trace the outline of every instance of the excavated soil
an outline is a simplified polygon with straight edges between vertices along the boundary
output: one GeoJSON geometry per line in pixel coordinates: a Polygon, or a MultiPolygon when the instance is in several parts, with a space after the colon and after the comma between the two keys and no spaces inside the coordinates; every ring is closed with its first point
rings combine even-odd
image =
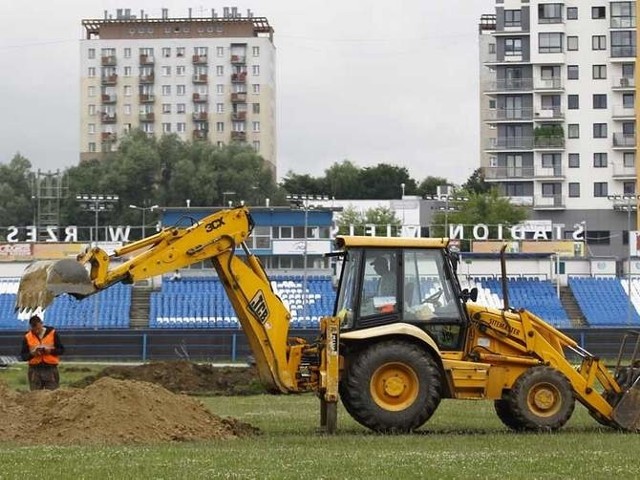
{"type": "Polygon", "coordinates": [[[75,383],[73,387],[84,387],[93,383],[102,378],[107,377],[124,380],[136,380],[149,382],[157,384],[175,393],[185,393],[191,395],[246,395],[266,393],[266,390],[259,380],[257,370],[253,367],[216,367],[206,364],[198,364],[185,361],[173,361],[169,362],[155,362],[134,366],[113,366],[107,367],[96,375],[87,377],[75,383]]]}
{"type": "Polygon", "coordinates": [[[0,381],[0,440],[27,444],[127,444],[226,439],[258,434],[258,429],[237,420],[221,418],[213,414],[199,401],[190,397],[173,393],[159,385],[133,380],[120,380],[104,376],[84,388],[64,388],[54,391],[14,392],[0,381]]]}

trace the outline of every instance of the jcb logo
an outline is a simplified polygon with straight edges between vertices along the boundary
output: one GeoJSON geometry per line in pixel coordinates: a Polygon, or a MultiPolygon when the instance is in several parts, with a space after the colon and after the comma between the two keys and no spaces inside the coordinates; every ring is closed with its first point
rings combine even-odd
{"type": "Polygon", "coordinates": [[[249,304],[249,308],[252,313],[258,318],[260,322],[264,324],[267,320],[269,313],[266,302],[263,292],[260,289],[256,294],[251,300],[249,304]]]}
{"type": "Polygon", "coordinates": [[[205,231],[207,232],[211,232],[219,228],[224,225],[225,225],[224,220],[225,219],[219,218],[213,220],[209,223],[205,225],[205,231]]]}

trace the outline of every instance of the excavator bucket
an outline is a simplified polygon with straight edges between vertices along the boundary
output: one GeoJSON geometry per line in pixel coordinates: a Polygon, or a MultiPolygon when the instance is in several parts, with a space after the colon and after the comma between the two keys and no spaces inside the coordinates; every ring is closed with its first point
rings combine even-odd
{"type": "Polygon", "coordinates": [[[624,394],[613,410],[613,419],[623,430],[640,432],[640,378],[638,378],[632,386],[624,394]]]}
{"type": "Polygon", "coordinates": [[[64,259],[56,261],[37,261],[28,266],[21,278],[17,295],[16,307],[18,311],[33,310],[39,308],[44,309],[53,301],[56,296],[67,293],[77,298],[81,298],[96,292],[95,288],[89,277],[89,273],[81,263],[71,259],[64,259]]]}

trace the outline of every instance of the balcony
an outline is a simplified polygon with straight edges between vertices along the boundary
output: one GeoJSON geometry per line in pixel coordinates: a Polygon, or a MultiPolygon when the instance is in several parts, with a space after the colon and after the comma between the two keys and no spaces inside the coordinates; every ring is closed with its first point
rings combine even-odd
{"type": "Polygon", "coordinates": [[[192,59],[192,63],[196,65],[206,65],[208,61],[208,59],[207,55],[193,55],[192,59]]]}
{"type": "Polygon", "coordinates": [[[233,141],[237,141],[242,142],[246,141],[246,132],[238,131],[232,131],[231,134],[231,140],[233,141]]]}
{"type": "Polygon", "coordinates": [[[242,72],[240,73],[234,73],[231,75],[231,79],[232,83],[246,83],[246,76],[247,76],[246,72],[242,72]]]}
{"type": "Polygon", "coordinates": [[[154,94],[142,93],[140,95],[140,103],[146,104],[149,103],[153,103],[155,100],[155,96],[154,94]]]}
{"type": "Polygon", "coordinates": [[[533,78],[523,78],[521,79],[498,79],[487,83],[487,92],[504,92],[527,91],[533,91],[533,78]]]}
{"type": "Polygon", "coordinates": [[[551,108],[536,108],[535,115],[535,119],[542,121],[556,120],[560,120],[564,119],[564,114],[563,110],[559,107],[553,107],[551,108]]]}
{"type": "Polygon", "coordinates": [[[613,135],[613,147],[615,148],[630,149],[634,149],[636,146],[636,134],[629,134],[621,132],[614,132],[613,135]]]}
{"type": "Polygon", "coordinates": [[[111,104],[116,103],[117,99],[117,95],[114,93],[110,94],[102,94],[101,96],[101,100],[102,104],[111,104]]]}
{"type": "Polygon", "coordinates": [[[538,195],[534,196],[534,200],[533,205],[534,210],[562,210],[566,208],[566,201],[565,196],[559,194],[555,195],[538,195]]]}
{"type": "Polygon", "coordinates": [[[612,177],[623,180],[626,179],[631,180],[636,178],[636,166],[626,166],[622,163],[617,162],[613,162],[612,167],[613,165],[613,170],[612,177]]]}
{"type": "Polygon", "coordinates": [[[139,77],[139,83],[143,84],[147,84],[154,83],[155,79],[155,77],[154,73],[151,73],[147,74],[141,74],[139,77]]]}
{"type": "Polygon", "coordinates": [[[534,90],[539,91],[539,90],[546,91],[560,91],[565,89],[563,83],[562,78],[551,78],[545,79],[539,78],[534,81],[534,90]]]}
{"type": "Polygon", "coordinates": [[[635,77],[619,77],[613,79],[612,89],[615,90],[622,90],[622,91],[626,90],[633,91],[635,88],[635,77]]]}
{"type": "Polygon", "coordinates": [[[141,112],[139,115],[139,120],[142,122],[148,123],[156,121],[155,120],[155,116],[154,112],[141,112]]]}
{"type": "Polygon", "coordinates": [[[232,121],[245,121],[246,119],[246,112],[233,112],[232,111],[231,116],[232,121]]]}
{"type": "Polygon", "coordinates": [[[104,85],[115,85],[117,82],[117,74],[114,74],[110,75],[105,75],[101,77],[101,84],[104,85]]]}
{"type": "Polygon", "coordinates": [[[533,118],[533,108],[500,108],[496,109],[486,110],[483,116],[485,121],[493,122],[494,121],[501,121],[505,122],[514,121],[516,122],[521,121],[531,121],[533,118]]]}
{"type": "Polygon", "coordinates": [[[246,56],[242,55],[231,55],[231,59],[230,60],[232,64],[245,64],[246,62],[246,56]]]}
{"type": "Polygon", "coordinates": [[[614,105],[612,108],[612,118],[618,120],[635,120],[635,109],[633,106],[629,107],[624,105],[614,105]]]}
{"type": "Polygon", "coordinates": [[[208,95],[206,94],[197,93],[193,93],[193,97],[192,95],[193,101],[195,103],[204,103],[208,101],[208,95]]]}
{"type": "Polygon", "coordinates": [[[485,181],[502,180],[516,181],[519,180],[532,180],[533,178],[534,170],[532,166],[524,167],[504,166],[506,167],[485,167],[484,171],[485,173],[485,181]]]}
{"type": "Polygon", "coordinates": [[[246,92],[241,92],[243,93],[232,93],[231,96],[231,102],[236,103],[245,103],[247,100],[247,96],[246,92]]]}
{"type": "Polygon", "coordinates": [[[193,120],[196,121],[206,121],[208,118],[208,112],[194,112],[192,116],[193,120]]]}
{"type": "Polygon", "coordinates": [[[540,136],[535,138],[534,145],[534,149],[549,149],[553,150],[564,149],[565,145],[565,141],[564,137],[558,136],[540,136]]]}
{"type": "Polygon", "coordinates": [[[139,57],[139,61],[140,65],[154,65],[155,61],[154,55],[142,54],[139,57]]]}
{"type": "Polygon", "coordinates": [[[102,56],[101,58],[101,62],[102,66],[114,66],[117,64],[115,55],[111,55],[107,56],[102,56]]]}
{"type": "Polygon", "coordinates": [[[636,46],[611,46],[610,49],[611,58],[622,58],[627,59],[627,58],[635,60],[636,54],[636,46]]]}
{"type": "Polygon", "coordinates": [[[101,139],[102,143],[106,143],[115,142],[117,139],[117,134],[113,132],[102,132],[101,135],[101,139]]]}
{"type": "Polygon", "coordinates": [[[101,115],[101,122],[107,124],[116,123],[116,113],[104,112],[101,115]]]}
{"type": "Polygon", "coordinates": [[[563,170],[561,165],[548,166],[536,165],[534,171],[534,177],[537,179],[555,179],[564,178],[563,170]]]}
{"type": "Polygon", "coordinates": [[[193,133],[193,139],[196,140],[203,140],[207,138],[207,135],[208,131],[206,130],[194,130],[193,133]]]}
{"type": "Polygon", "coordinates": [[[533,137],[500,137],[498,138],[492,138],[488,139],[485,149],[487,150],[500,151],[512,151],[533,150],[533,137]]]}
{"type": "Polygon", "coordinates": [[[200,73],[198,74],[194,74],[192,78],[194,84],[206,84],[208,81],[208,75],[204,73],[200,73]]]}

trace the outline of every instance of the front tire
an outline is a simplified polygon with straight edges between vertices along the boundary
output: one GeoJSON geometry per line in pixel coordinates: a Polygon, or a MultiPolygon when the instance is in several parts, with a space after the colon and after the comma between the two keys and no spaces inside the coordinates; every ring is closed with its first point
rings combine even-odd
{"type": "Polygon", "coordinates": [[[339,385],[341,399],[348,413],[362,425],[377,432],[388,433],[405,433],[417,429],[427,421],[438,407],[441,397],[441,373],[432,357],[416,345],[405,341],[389,340],[374,344],[355,353],[349,362],[344,376],[339,385]]]}
{"type": "Polygon", "coordinates": [[[508,427],[517,431],[554,431],[564,426],[571,416],[575,407],[575,397],[569,381],[561,372],[545,366],[528,368],[516,381],[511,390],[505,393],[502,399],[495,402],[495,409],[502,422],[508,427]]]}

